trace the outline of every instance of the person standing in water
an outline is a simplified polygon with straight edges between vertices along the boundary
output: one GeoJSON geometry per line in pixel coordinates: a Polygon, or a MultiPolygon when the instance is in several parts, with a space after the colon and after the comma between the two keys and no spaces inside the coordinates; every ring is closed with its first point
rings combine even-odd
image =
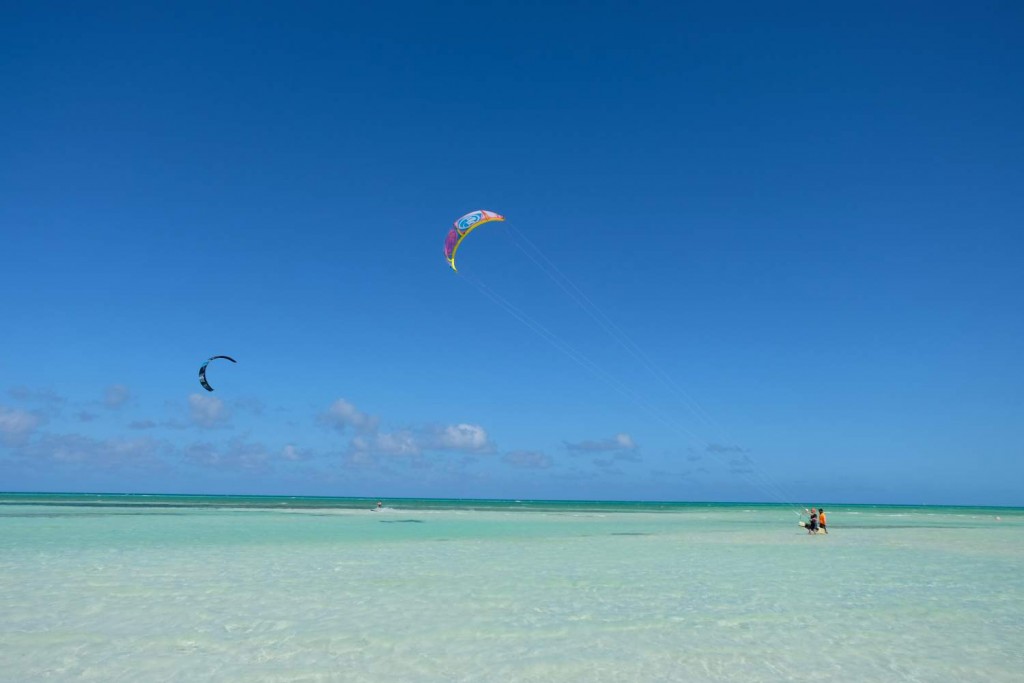
{"type": "Polygon", "coordinates": [[[825,512],[822,508],[818,508],[818,522],[819,526],[825,534],[828,534],[827,527],[827,520],[825,512]]]}
{"type": "Polygon", "coordinates": [[[816,534],[818,527],[818,513],[814,508],[810,508],[806,510],[810,515],[809,519],[809,523],[807,524],[808,534],[816,534]]]}

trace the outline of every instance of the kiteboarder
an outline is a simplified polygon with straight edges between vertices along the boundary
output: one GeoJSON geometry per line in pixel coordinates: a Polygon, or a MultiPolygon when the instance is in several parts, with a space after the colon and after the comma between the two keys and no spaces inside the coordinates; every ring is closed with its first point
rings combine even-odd
{"type": "Polygon", "coordinates": [[[818,513],[813,507],[806,510],[810,516],[808,525],[807,523],[808,534],[815,534],[817,533],[819,521],[818,517],[818,513]]]}

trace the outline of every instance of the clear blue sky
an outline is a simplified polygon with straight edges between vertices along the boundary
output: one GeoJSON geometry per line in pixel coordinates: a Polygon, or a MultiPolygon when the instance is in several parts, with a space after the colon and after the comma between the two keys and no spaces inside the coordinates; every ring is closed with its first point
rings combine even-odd
{"type": "Polygon", "coordinates": [[[1024,504],[1024,6],[1010,2],[474,3],[2,3],[0,24],[0,490],[244,493],[379,496],[1024,504]],[[440,249],[451,220],[478,207],[502,212],[514,226],[484,225],[459,250],[461,277],[448,270],[440,249]],[[577,304],[517,246],[527,238],[594,306],[577,304]],[[214,353],[239,360],[210,364],[211,394],[198,386],[197,367],[214,353]],[[525,325],[475,286],[487,287],[533,321],[525,325]],[[631,352],[594,319],[604,315],[640,350],[631,352]]]}

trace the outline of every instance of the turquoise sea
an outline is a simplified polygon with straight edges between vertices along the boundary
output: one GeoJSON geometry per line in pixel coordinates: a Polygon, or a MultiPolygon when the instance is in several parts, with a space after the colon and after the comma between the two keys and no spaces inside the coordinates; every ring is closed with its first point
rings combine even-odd
{"type": "Polygon", "coordinates": [[[809,536],[798,526],[796,509],[778,505],[436,500],[385,500],[381,511],[372,499],[110,495],[0,494],[0,681],[364,681],[391,682],[442,681],[772,681],[1024,681],[1024,509],[828,505],[830,535],[809,536]]]}

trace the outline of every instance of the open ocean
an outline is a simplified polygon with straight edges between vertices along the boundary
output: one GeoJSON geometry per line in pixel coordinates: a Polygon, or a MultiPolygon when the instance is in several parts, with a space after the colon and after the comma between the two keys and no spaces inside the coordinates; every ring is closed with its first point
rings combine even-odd
{"type": "Polygon", "coordinates": [[[110,495],[0,494],[0,681],[173,681],[576,682],[682,681],[1019,682],[1024,680],[1024,509],[827,505],[830,535],[809,536],[797,524],[796,509],[779,505],[437,500],[387,500],[379,512],[372,499],[110,495]]]}

